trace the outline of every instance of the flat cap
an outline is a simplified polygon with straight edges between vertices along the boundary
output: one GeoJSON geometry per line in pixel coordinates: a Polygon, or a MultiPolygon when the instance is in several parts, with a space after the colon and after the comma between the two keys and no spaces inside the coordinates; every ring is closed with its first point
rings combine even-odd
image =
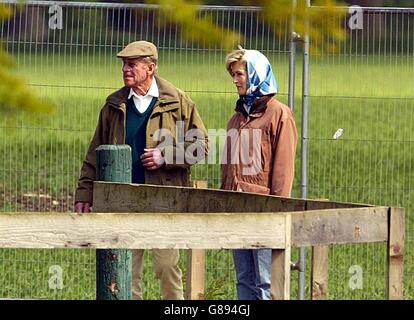
{"type": "Polygon", "coordinates": [[[118,58],[129,58],[148,57],[152,57],[156,59],[157,61],[158,57],[157,49],[156,47],[153,43],[145,41],[136,41],[127,45],[124,49],[120,51],[117,55],[118,58]]]}

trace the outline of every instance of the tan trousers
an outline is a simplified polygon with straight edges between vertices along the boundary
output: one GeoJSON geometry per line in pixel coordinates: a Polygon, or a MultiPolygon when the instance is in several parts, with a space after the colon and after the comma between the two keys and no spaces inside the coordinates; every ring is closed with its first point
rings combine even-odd
{"type": "MultiPolygon", "coordinates": [[[[164,300],[184,300],[183,294],[182,273],[178,265],[179,259],[179,250],[173,249],[153,249],[153,264],[156,278],[160,280],[161,293],[164,300]]],[[[142,282],[143,274],[143,258],[144,250],[138,249],[132,251],[132,295],[134,300],[142,300],[143,298],[142,282]]]]}

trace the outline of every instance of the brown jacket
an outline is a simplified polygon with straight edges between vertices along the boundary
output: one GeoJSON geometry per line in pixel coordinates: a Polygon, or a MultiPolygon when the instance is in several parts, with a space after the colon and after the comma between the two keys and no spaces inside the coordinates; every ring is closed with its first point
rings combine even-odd
{"type": "MultiPolygon", "coordinates": [[[[166,185],[188,186],[190,178],[190,165],[204,158],[207,153],[207,132],[194,103],[184,92],[174,86],[168,81],[156,76],[159,93],[159,97],[148,120],[146,132],[146,148],[152,148],[159,147],[164,154],[177,156],[177,150],[187,150],[188,146],[192,145],[191,150],[202,150],[192,158],[186,153],[185,162],[177,165],[176,159],[166,155],[166,164],[157,170],[145,170],[145,182],[149,184],[166,185]],[[199,129],[203,136],[189,140],[190,136],[185,142],[177,144],[177,122],[182,119],[183,130],[178,130],[186,133],[191,129],[199,129]],[[163,128],[171,132],[173,145],[158,146],[164,134],[159,129],[163,128]]],[[[96,156],[95,151],[97,147],[103,144],[125,144],[126,104],[130,88],[124,87],[109,96],[100,112],[98,123],[82,167],[74,202],[88,202],[92,204],[93,196],[93,182],[96,177],[96,156]]]]}
{"type": "Polygon", "coordinates": [[[289,197],[293,183],[294,173],[295,156],[297,141],[297,132],[293,114],[288,107],[271,96],[265,96],[256,100],[249,115],[242,104],[238,102],[235,113],[228,123],[228,133],[221,166],[222,174],[222,189],[268,194],[289,197]]]}

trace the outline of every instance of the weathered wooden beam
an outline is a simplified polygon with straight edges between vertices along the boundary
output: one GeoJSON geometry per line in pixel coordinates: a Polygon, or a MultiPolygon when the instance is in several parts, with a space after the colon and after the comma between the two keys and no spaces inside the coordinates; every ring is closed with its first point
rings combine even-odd
{"type": "Polygon", "coordinates": [[[161,186],[103,182],[97,180],[94,184],[94,207],[95,211],[103,212],[105,208],[112,212],[233,212],[289,212],[319,209],[350,208],[356,208],[369,207],[369,205],[350,203],[333,202],[324,200],[308,200],[282,197],[253,193],[213,189],[209,189],[202,187],[192,188],[169,186],[161,186]]]}
{"type": "Polygon", "coordinates": [[[199,249],[191,249],[187,254],[187,272],[186,283],[187,291],[186,289],[187,300],[204,300],[205,284],[205,250],[199,249]]]}
{"type": "Polygon", "coordinates": [[[364,207],[362,208],[356,208],[342,209],[342,208],[292,213],[292,223],[293,227],[292,236],[292,246],[307,246],[354,243],[379,242],[387,241],[388,237],[388,207],[364,207]]]}
{"type": "MultiPolygon", "coordinates": [[[[190,249],[187,253],[187,263],[186,286],[186,300],[204,300],[205,288],[205,250],[199,249],[190,249]]],[[[207,189],[208,187],[208,181],[203,181],[198,180],[193,182],[193,187],[207,189]]]]}
{"type": "Polygon", "coordinates": [[[400,300],[404,299],[403,290],[404,292],[404,249],[405,227],[405,213],[403,208],[390,208],[389,213],[389,228],[388,251],[387,257],[388,261],[387,283],[386,290],[388,299],[393,300],[400,300]]]}
{"type": "Polygon", "coordinates": [[[292,246],[306,246],[353,243],[383,242],[388,240],[388,207],[366,207],[366,208],[334,209],[301,212],[271,213],[262,212],[250,213],[164,213],[96,213],[80,215],[68,213],[46,213],[0,214],[0,246],[9,247],[20,246],[55,247],[74,246],[89,246],[99,248],[110,248],[104,243],[114,243],[115,248],[150,248],[150,240],[142,236],[156,235],[164,242],[155,242],[154,248],[161,244],[165,248],[172,248],[175,242],[177,248],[237,248],[237,244],[241,244],[241,248],[267,247],[272,248],[283,248],[280,231],[284,215],[292,214],[292,246]],[[193,245],[187,243],[190,237],[194,237],[193,245]],[[35,239],[35,233],[38,239],[31,244],[30,239],[35,239]],[[63,237],[67,242],[62,241],[63,237]]]}
{"type": "Polygon", "coordinates": [[[325,209],[346,208],[352,208],[371,207],[375,207],[372,205],[366,204],[348,203],[338,202],[334,202],[324,199],[326,200],[311,200],[307,199],[306,202],[306,210],[320,210],[325,209]]]}
{"type": "Polygon", "coordinates": [[[200,189],[169,186],[159,186],[102,182],[98,181],[94,183],[94,210],[100,212],[107,210],[111,212],[234,212],[289,212],[302,211],[316,209],[351,208],[368,207],[369,205],[323,201],[297,199],[243,192],[213,189],[199,188],[200,189]]]}
{"type": "Polygon", "coordinates": [[[1,213],[0,218],[0,248],[94,248],[126,248],[130,249],[171,248],[193,249],[280,248],[285,248],[285,214],[265,213],[145,213],[134,214],[118,213],[92,213],[79,215],[74,213],[21,213],[5,214],[1,213]]]}
{"type": "Polygon", "coordinates": [[[326,300],[328,296],[328,261],[329,246],[312,246],[312,259],[311,282],[311,296],[312,300],[326,300]]]}
{"type": "Polygon", "coordinates": [[[286,215],[285,232],[286,239],[285,239],[287,246],[283,249],[272,249],[272,260],[271,283],[271,295],[273,300],[290,300],[290,274],[291,268],[290,264],[291,260],[291,233],[292,223],[290,215],[286,215]]]}
{"type": "Polygon", "coordinates": [[[98,212],[104,212],[108,210],[110,212],[284,212],[301,211],[305,210],[306,204],[305,200],[287,198],[242,192],[222,190],[188,188],[182,187],[141,185],[133,184],[119,184],[100,182],[94,182],[94,210],[98,212]]]}

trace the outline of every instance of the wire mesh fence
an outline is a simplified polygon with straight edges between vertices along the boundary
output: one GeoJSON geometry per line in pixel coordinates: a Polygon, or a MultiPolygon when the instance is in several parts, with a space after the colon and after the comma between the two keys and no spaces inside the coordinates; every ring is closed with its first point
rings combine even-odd
{"type": "MultiPolygon", "coordinates": [[[[414,10],[367,8],[357,8],[358,13],[344,21],[333,21],[348,30],[348,39],[340,46],[335,54],[323,54],[317,59],[311,59],[310,69],[309,144],[309,197],[332,199],[343,201],[405,207],[407,216],[405,273],[405,298],[413,299],[413,232],[412,209],[414,199],[412,186],[413,176],[413,124],[412,120],[414,108],[414,39],[413,35],[414,19],[414,10]]],[[[382,298],[385,292],[384,278],[387,265],[381,254],[387,250],[385,245],[379,244],[333,247],[330,251],[330,283],[337,284],[330,287],[330,296],[338,298],[367,299],[382,298]],[[363,281],[357,285],[353,281],[357,269],[363,275],[363,281]]]]}
{"type": "MultiPolygon", "coordinates": [[[[9,3],[13,11],[13,19],[0,23],[2,43],[9,53],[15,57],[19,74],[24,75],[35,91],[43,98],[54,103],[57,109],[55,113],[29,121],[22,116],[12,121],[2,117],[0,128],[3,138],[1,144],[0,185],[2,211],[72,211],[74,193],[81,164],[96,124],[99,111],[108,95],[122,86],[121,64],[116,55],[127,43],[141,39],[152,41],[159,49],[159,74],[187,92],[196,103],[207,128],[224,129],[233,110],[237,96],[224,66],[225,51],[219,48],[208,48],[202,43],[191,42],[181,37],[180,30],[177,26],[163,22],[156,6],[89,3],[59,3],[62,21],[51,19],[59,12],[53,3],[45,1],[27,2],[24,7],[9,3]]],[[[9,285],[0,290],[0,296],[22,298],[94,298],[94,254],[87,250],[31,250],[0,250],[1,277],[9,285]],[[52,264],[62,266],[66,282],[60,290],[48,290],[49,269],[52,264]]],[[[280,83],[287,83],[287,38],[275,39],[268,26],[262,23],[258,8],[230,8],[204,7],[200,15],[209,15],[216,24],[239,31],[244,39],[241,43],[246,47],[256,48],[271,56],[273,62],[280,66],[278,76],[280,83]]],[[[207,285],[206,296],[212,298],[235,298],[234,276],[231,256],[227,250],[207,252],[207,285]]],[[[193,167],[192,174],[194,180],[207,180],[210,187],[219,187],[218,163],[193,167]]],[[[158,282],[153,278],[151,252],[146,252],[145,259],[147,267],[144,278],[145,298],[159,298],[158,282]]],[[[282,85],[281,97],[286,97],[287,86],[282,85]]],[[[181,255],[181,265],[185,270],[185,251],[181,255]]],[[[220,158],[218,150],[216,159],[220,158]]]]}
{"type": "MultiPolygon", "coordinates": [[[[159,18],[158,7],[147,5],[58,2],[30,1],[21,7],[11,1],[2,1],[14,11],[12,19],[0,22],[0,42],[15,59],[18,72],[42,98],[57,105],[55,113],[26,119],[22,114],[15,119],[2,116],[0,120],[0,211],[72,211],[74,193],[81,164],[97,121],[99,111],[108,95],[122,86],[121,64],[115,56],[127,43],[140,39],[154,42],[159,50],[159,74],[187,92],[196,103],[208,129],[224,129],[234,109],[237,94],[224,67],[225,51],[187,40],[181,36],[180,28],[159,18]]],[[[336,53],[312,57],[310,66],[309,171],[308,197],[398,206],[405,206],[407,215],[406,270],[406,297],[411,299],[413,290],[412,223],[411,212],[413,197],[412,120],[414,72],[414,11],[383,9],[364,9],[362,29],[350,27],[349,19],[335,22],[347,29],[348,39],[336,53]]],[[[5,284],[0,290],[0,297],[18,298],[95,299],[95,255],[93,250],[40,250],[0,249],[0,281],[5,284]],[[55,275],[53,266],[59,266],[63,273],[63,286],[58,288],[49,280],[55,275]]],[[[357,245],[331,248],[330,256],[329,299],[374,299],[384,297],[385,262],[383,258],[386,247],[382,245],[357,245]],[[353,285],[353,270],[363,270],[363,286],[353,285]]],[[[287,104],[289,76],[289,33],[277,37],[260,15],[260,7],[218,7],[204,6],[201,15],[208,14],[217,25],[238,31],[242,36],[240,42],[244,47],[259,50],[268,56],[274,68],[280,89],[278,99],[287,104]]],[[[206,297],[214,299],[236,298],[233,262],[229,250],[213,251],[207,251],[207,284],[206,297]]],[[[207,180],[210,188],[218,188],[220,179],[218,164],[195,165],[192,171],[193,180],[207,180]]],[[[144,299],[159,299],[159,289],[151,268],[151,251],[145,253],[144,299]]],[[[300,197],[300,147],[297,154],[297,170],[292,197],[300,197]]],[[[300,129],[300,90],[296,90],[295,118],[300,129]]],[[[296,279],[292,276],[292,297],[296,296],[296,279]]],[[[181,265],[185,272],[185,251],[181,251],[181,265]]],[[[298,67],[296,77],[298,85],[302,76],[298,67]]],[[[298,256],[294,250],[293,261],[298,256]]],[[[216,159],[220,158],[218,149],[216,159]]]]}

